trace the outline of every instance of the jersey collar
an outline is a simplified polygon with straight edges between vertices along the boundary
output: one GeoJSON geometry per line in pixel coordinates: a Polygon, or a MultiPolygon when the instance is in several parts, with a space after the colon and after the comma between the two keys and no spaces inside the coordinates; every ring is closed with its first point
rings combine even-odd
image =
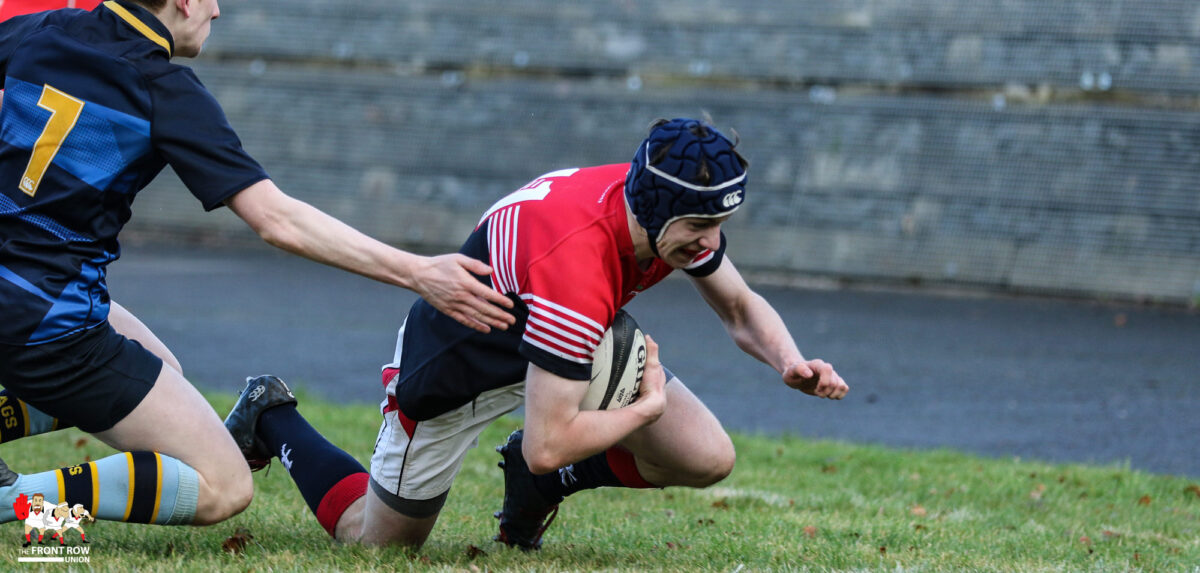
{"type": "Polygon", "coordinates": [[[103,6],[111,11],[148,39],[166,50],[169,58],[173,55],[173,42],[170,33],[157,17],[140,5],[132,4],[126,5],[113,0],[103,2],[103,6]]]}

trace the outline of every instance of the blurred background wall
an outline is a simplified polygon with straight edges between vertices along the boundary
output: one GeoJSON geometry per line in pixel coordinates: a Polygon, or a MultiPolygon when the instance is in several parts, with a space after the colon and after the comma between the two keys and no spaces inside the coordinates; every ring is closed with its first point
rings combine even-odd
{"type": "MultiPolygon", "coordinates": [[[[287,191],[386,241],[424,252],[454,250],[490,203],[544,172],[565,167],[628,161],[653,118],[708,115],[726,133],[736,131],[752,164],[747,204],[730,223],[731,255],[743,269],[789,277],[930,285],[1196,305],[1200,295],[1200,6],[1195,0],[572,0],[568,1],[364,0],[225,0],[204,56],[189,62],[223,105],[246,147],[287,191]]],[[[137,198],[131,236],[143,240],[256,240],[231,213],[209,214],[168,173],[137,198]]]]}

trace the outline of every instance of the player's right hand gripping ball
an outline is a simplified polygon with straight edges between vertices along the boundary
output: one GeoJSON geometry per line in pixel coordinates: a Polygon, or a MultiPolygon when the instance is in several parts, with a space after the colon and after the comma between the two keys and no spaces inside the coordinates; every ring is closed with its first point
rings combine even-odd
{"type": "Polygon", "coordinates": [[[580,406],[580,410],[607,410],[621,408],[634,402],[638,397],[647,359],[645,336],[632,316],[623,310],[619,310],[610,328],[605,333],[593,356],[592,372],[587,392],[580,406]]]}

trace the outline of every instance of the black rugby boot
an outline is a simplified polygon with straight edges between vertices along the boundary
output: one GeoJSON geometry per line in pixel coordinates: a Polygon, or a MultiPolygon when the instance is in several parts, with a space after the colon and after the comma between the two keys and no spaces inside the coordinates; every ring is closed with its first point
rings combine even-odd
{"type": "Polygon", "coordinates": [[[297,400],[286,384],[276,376],[263,375],[256,377],[247,377],[247,387],[241,392],[237,401],[223,423],[234,439],[252,471],[257,471],[269,465],[273,456],[263,441],[257,435],[257,425],[262,412],[273,407],[288,404],[296,404],[297,400]]]}
{"type": "Polygon", "coordinates": [[[500,520],[498,535],[493,539],[509,546],[516,546],[525,551],[540,549],[543,534],[556,517],[559,505],[563,498],[548,500],[536,489],[533,475],[526,464],[522,452],[523,430],[515,430],[505,444],[496,448],[504,459],[498,465],[504,470],[505,484],[505,493],[502,510],[493,515],[500,520]]]}

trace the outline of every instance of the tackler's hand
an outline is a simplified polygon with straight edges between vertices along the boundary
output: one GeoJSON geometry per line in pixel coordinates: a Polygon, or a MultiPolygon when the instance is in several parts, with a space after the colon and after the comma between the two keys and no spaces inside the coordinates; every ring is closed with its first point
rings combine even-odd
{"type": "Polygon", "coordinates": [[[783,381],[789,386],[810,395],[836,400],[841,399],[848,393],[849,387],[831,365],[819,359],[793,363],[785,369],[782,375],[783,381]]]}
{"type": "Polygon", "coordinates": [[[487,333],[492,328],[506,329],[515,322],[515,316],[506,310],[512,308],[513,302],[503,295],[487,286],[472,275],[488,275],[493,271],[487,264],[461,254],[449,254],[427,258],[424,265],[414,273],[414,290],[426,301],[443,313],[466,326],[480,332],[487,333]]]}

